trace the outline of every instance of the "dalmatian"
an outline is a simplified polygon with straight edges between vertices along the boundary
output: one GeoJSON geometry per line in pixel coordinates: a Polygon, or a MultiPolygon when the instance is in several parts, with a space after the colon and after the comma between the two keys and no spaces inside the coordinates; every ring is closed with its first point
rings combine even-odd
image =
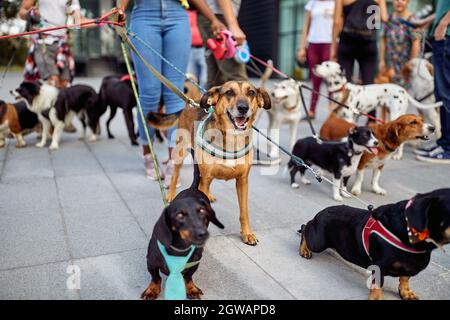
{"type": "MultiPolygon", "coordinates": [[[[437,108],[441,106],[442,102],[428,104],[424,104],[414,99],[405,89],[398,85],[394,84],[382,84],[360,85],[349,83],[346,78],[344,70],[337,62],[331,61],[326,61],[314,67],[313,72],[318,76],[325,80],[332,98],[345,103],[353,114],[355,123],[360,112],[367,113],[372,111],[379,107],[386,106],[390,112],[390,120],[396,119],[400,116],[406,114],[409,104],[420,110],[428,110],[437,108]],[[343,99],[344,95],[347,98],[343,99]]],[[[403,156],[403,146],[399,146],[397,154],[393,155],[393,159],[400,160],[403,156]]]]}

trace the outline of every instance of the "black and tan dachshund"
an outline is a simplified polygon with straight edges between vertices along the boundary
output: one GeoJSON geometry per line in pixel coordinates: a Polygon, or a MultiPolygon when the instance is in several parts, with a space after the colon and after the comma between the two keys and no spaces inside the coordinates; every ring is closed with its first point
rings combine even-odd
{"type": "Polygon", "coordinates": [[[379,276],[379,282],[371,287],[369,299],[382,299],[382,288],[384,276],[400,277],[399,292],[401,298],[408,300],[418,299],[417,295],[409,288],[409,278],[416,275],[427,267],[430,261],[431,252],[438,247],[450,243],[450,189],[440,189],[429,193],[418,194],[412,199],[382,206],[375,209],[372,214],[368,211],[347,206],[335,206],[324,209],[305,225],[302,226],[299,252],[301,256],[308,259],[312,257],[312,252],[319,253],[328,248],[333,248],[346,260],[363,268],[378,266],[380,274],[374,274],[374,280],[379,276]]]}
{"type": "MultiPolygon", "coordinates": [[[[160,271],[167,275],[169,273],[168,268],[160,251],[157,245],[158,240],[166,249],[169,255],[180,256],[185,256],[189,247],[194,244],[196,247],[188,263],[200,261],[203,251],[203,247],[209,236],[208,229],[209,221],[223,230],[223,224],[218,220],[207,196],[202,192],[198,190],[200,178],[200,172],[198,166],[194,160],[194,179],[192,185],[187,189],[179,193],[176,197],[163,212],[156,224],[148,247],[147,260],[147,268],[152,278],[151,282],[145,291],[141,294],[141,299],[156,299],[161,291],[161,280],[160,271]]],[[[182,272],[185,280],[187,297],[191,299],[199,299],[203,293],[193,282],[192,277],[198,268],[198,263],[182,272]]]]}

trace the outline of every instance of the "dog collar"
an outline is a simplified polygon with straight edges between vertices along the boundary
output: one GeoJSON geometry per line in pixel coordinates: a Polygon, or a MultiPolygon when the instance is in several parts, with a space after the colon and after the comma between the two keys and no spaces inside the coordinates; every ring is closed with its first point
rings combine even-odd
{"type": "Polygon", "coordinates": [[[226,160],[235,160],[243,157],[249,153],[253,146],[249,143],[245,145],[243,149],[234,151],[228,151],[214,145],[210,142],[205,139],[204,136],[205,131],[206,123],[211,119],[215,109],[211,106],[208,110],[208,116],[204,120],[199,123],[196,133],[196,144],[209,154],[215,157],[220,158],[226,160]]]}
{"type": "Polygon", "coordinates": [[[182,273],[185,269],[198,265],[199,261],[190,263],[187,262],[191,257],[195,249],[194,245],[190,246],[188,254],[185,256],[173,256],[168,254],[167,250],[163,244],[157,239],[157,244],[160,251],[169,270],[169,274],[165,283],[165,299],[170,300],[183,300],[187,299],[186,292],[185,282],[182,273]]]}
{"type": "Polygon", "coordinates": [[[347,81],[345,81],[342,85],[342,86],[337,89],[333,90],[328,90],[329,93],[335,93],[344,91],[346,88],[347,81]]]}
{"type": "Polygon", "coordinates": [[[433,95],[434,95],[434,91],[432,91],[430,92],[421,98],[416,100],[419,102],[422,102],[433,95]]]}
{"type": "MultiPolygon", "coordinates": [[[[408,219],[405,213],[405,218],[406,222],[409,241],[411,244],[415,244],[419,242],[425,241],[430,238],[429,237],[429,231],[427,227],[424,231],[419,231],[413,227],[411,225],[408,220],[408,219]]],[[[413,203],[415,198],[411,198],[407,203],[405,207],[405,210],[409,208],[413,203]]]]}
{"type": "Polygon", "coordinates": [[[421,254],[426,252],[424,251],[419,251],[409,247],[402,242],[399,238],[392,233],[379,221],[370,216],[363,229],[362,234],[362,241],[365,251],[369,258],[371,258],[370,253],[370,243],[369,239],[371,234],[376,234],[391,245],[403,251],[415,254],[421,254]]]}

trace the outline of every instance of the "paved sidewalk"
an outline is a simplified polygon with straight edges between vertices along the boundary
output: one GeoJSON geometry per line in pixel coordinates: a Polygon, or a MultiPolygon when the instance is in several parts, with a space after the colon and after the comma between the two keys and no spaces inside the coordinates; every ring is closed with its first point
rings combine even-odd
{"type": "MultiPolygon", "coordinates": [[[[35,148],[36,137],[32,135],[25,137],[29,147],[15,150],[12,140],[0,153],[0,299],[137,299],[150,280],[146,267],[146,249],[152,228],[163,208],[157,183],[145,178],[139,148],[130,145],[122,115],[120,111],[111,125],[117,139],[107,140],[103,124],[101,139],[95,143],[79,141],[77,134],[64,134],[58,152],[35,148]],[[70,264],[79,266],[81,273],[81,290],[67,290],[66,283],[69,275],[65,271],[70,264]]],[[[288,176],[283,173],[284,165],[275,175],[265,175],[260,167],[253,167],[250,179],[249,200],[251,223],[260,241],[257,247],[248,247],[241,242],[239,232],[238,206],[233,182],[214,181],[212,190],[219,200],[213,206],[225,227],[224,231],[211,226],[212,236],[208,242],[201,264],[194,280],[205,294],[204,299],[367,299],[366,272],[345,262],[330,250],[307,261],[298,256],[299,237],[295,231],[324,207],[337,204],[331,198],[330,185],[317,183],[294,190],[290,188],[288,176]]],[[[405,147],[405,160],[388,162],[380,181],[388,191],[388,196],[378,196],[368,191],[370,173],[365,180],[362,198],[376,206],[409,198],[417,192],[425,192],[450,185],[450,171],[448,166],[433,166],[415,161],[410,148],[405,147]]],[[[422,299],[450,299],[450,257],[436,250],[428,269],[412,279],[411,286],[422,299]]],[[[7,91],[19,85],[20,75],[10,74],[0,93],[0,99],[11,100],[7,91]]],[[[397,279],[386,278],[384,299],[397,299],[397,279]]],[[[191,184],[192,166],[185,165],[182,172],[183,187],[191,184]]],[[[315,125],[318,129],[326,114],[326,106],[322,104],[315,125]]],[[[78,83],[89,83],[98,88],[101,79],[78,79],[78,83]]],[[[288,127],[283,127],[280,140],[284,146],[288,143],[288,127]]],[[[157,148],[160,159],[165,161],[167,149],[158,143],[157,148]]],[[[310,135],[307,124],[301,123],[299,136],[310,135]]],[[[346,200],[347,204],[362,207],[355,200],[346,200]]],[[[262,128],[266,127],[265,115],[258,126],[262,128]]],[[[102,125],[108,117],[104,115],[102,125]]]]}

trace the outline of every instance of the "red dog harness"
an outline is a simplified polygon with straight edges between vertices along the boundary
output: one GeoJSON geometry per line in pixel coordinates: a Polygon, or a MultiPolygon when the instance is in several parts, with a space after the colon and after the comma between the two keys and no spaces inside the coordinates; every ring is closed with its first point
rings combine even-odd
{"type": "Polygon", "coordinates": [[[400,239],[389,231],[382,223],[372,217],[370,217],[366,223],[363,229],[362,234],[362,239],[363,245],[367,255],[370,257],[369,250],[369,238],[372,233],[375,233],[391,245],[397,248],[406,252],[417,254],[423,253],[426,251],[419,251],[409,247],[402,243],[400,239]]]}

